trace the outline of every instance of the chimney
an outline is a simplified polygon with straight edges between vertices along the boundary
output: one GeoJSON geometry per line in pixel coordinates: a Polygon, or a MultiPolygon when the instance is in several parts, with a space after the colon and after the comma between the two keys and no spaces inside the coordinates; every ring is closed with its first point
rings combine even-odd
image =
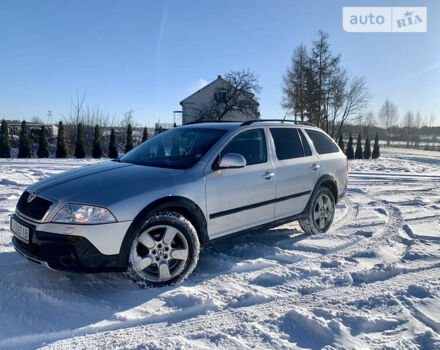
{"type": "Polygon", "coordinates": [[[221,79],[222,78],[221,75],[217,75],[219,76],[216,78],[221,79]]]}

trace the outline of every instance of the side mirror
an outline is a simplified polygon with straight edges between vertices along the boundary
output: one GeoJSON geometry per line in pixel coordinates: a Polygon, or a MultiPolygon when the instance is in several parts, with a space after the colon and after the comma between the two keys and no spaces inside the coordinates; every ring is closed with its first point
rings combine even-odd
{"type": "Polygon", "coordinates": [[[235,168],[241,168],[246,166],[247,164],[246,160],[241,154],[233,153],[228,153],[224,155],[223,155],[219,161],[218,164],[218,169],[235,168]]]}

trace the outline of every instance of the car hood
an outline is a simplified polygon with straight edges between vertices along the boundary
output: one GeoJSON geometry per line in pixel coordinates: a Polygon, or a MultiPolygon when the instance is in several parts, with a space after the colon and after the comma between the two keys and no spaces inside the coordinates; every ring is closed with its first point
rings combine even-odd
{"type": "Polygon", "coordinates": [[[64,202],[109,206],[112,204],[147,191],[157,190],[167,186],[172,187],[177,181],[179,177],[185,170],[171,169],[143,166],[126,163],[109,161],[80,168],[56,175],[41,181],[29,187],[28,191],[59,202],[64,202]]]}

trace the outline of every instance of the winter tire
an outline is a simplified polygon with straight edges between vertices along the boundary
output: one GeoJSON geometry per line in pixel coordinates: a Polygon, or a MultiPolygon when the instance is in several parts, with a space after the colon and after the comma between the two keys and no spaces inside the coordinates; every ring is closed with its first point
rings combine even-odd
{"type": "Polygon", "coordinates": [[[131,245],[130,249],[127,274],[131,281],[141,287],[158,287],[177,284],[182,282],[189,276],[196,266],[198,261],[200,249],[200,245],[197,233],[191,222],[182,215],[174,212],[166,211],[157,214],[147,219],[139,228],[131,245]]]}
{"type": "Polygon", "coordinates": [[[306,234],[311,235],[319,233],[323,233],[327,231],[330,227],[333,221],[335,209],[335,200],[333,195],[331,191],[326,187],[320,187],[314,194],[311,201],[310,209],[308,215],[305,219],[300,219],[299,222],[300,226],[306,234]]]}

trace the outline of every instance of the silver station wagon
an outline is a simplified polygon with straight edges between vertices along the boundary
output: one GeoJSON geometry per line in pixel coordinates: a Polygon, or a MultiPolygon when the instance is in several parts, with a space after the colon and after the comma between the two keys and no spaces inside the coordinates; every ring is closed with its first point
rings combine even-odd
{"type": "Polygon", "coordinates": [[[257,120],[244,122],[201,123],[181,126],[157,135],[118,159],[69,171],[41,181],[29,187],[21,196],[11,221],[14,248],[29,260],[57,270],[89,272],[122,271],[138,286],[159,286],[178,283],[187,278],[196,266],[201,248],[215,239],[242,231],[271,228],[297,219],[306,234],[325,233],[332,224],[336,202],[346,193],[348,168],[345,155],[328,135],[316,127],[284,120],[257,120]]]}

